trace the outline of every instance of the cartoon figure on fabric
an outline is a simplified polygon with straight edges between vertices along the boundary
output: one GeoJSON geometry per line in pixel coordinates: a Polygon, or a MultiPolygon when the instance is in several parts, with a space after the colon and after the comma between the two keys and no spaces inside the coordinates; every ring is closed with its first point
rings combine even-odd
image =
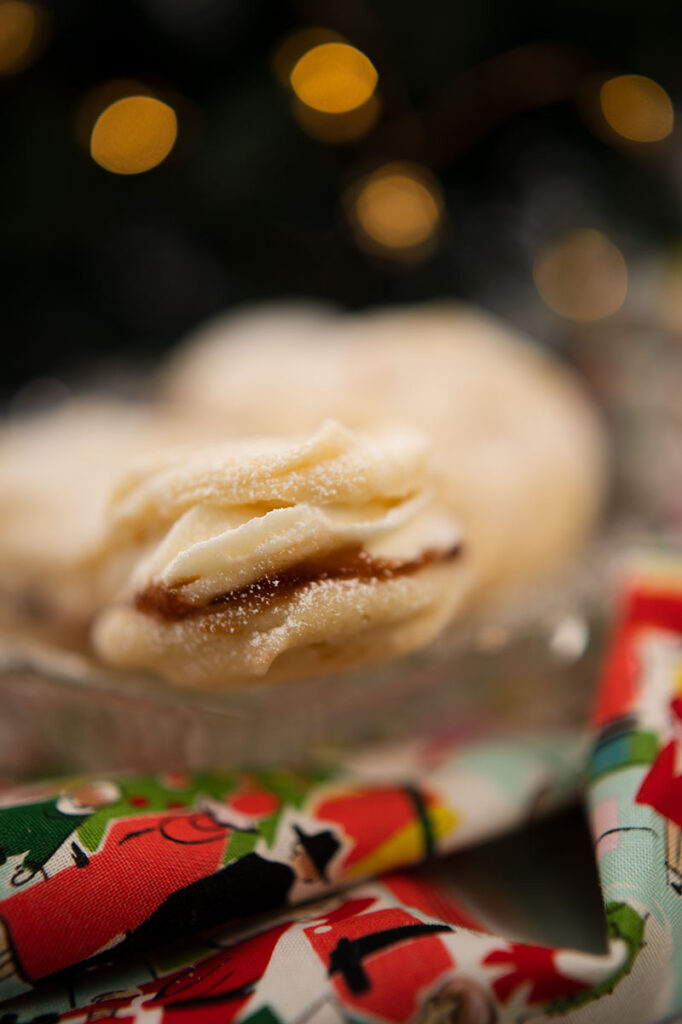
{"type": "MultiPolygon", "coordinates": [[[[51,799],[31,803],[0,807],[0,865],[5,864],[9,857],[23,855],[23,861],[12,876],[12,884],[16,886],[27,883],[40,871],[46,876],[45,866],[54,854],[95,811],[118,801],[121,795],[117,785],[108,781],[92,781],[75,785],[51,799]]],[[[70,843],[70,853],[76,866],[82,868],[89,864],[88,856],[75,840],[70,843]]]]}
{"type": "Polygon", "coordinates": [[[682,896],[682,697],[676,697],[669,703],[673,728],[673,738],[660,752],[642,783],[636,797],[636,803],[649,805],[666,819],[666,865],[668,885],[677,895],[682,896]]]}
{"type": "Polygon", "coordinates": [[[141,952],[164,945],[173,936],[206,930],[237,919],[285,906],[295,883],[328,882],[327,867],[342,845],[329,829],[310,834],[294,823],[292,827],[293,840],[287,862],[269,859],[256,852],[251,852],[168,896],[156,910],[115,948],[117,955],[141,952]]]}
{"type": "Polygon", "coordinates": [[[78,870],[73,863],[35,884],[0,901],[0,982],[13,979],[12,988],[59,975],[86,961],[92,964],[110,961],[113,950],[125,953],[166,944],[174,938],[283,905],[295,885],[325,880],[326,868],[340,844],[327,829],[311,834],[289,822],[279,830],[279,856],[262,840],[263,855],[254,851],[224,864],[223,858],[229,841],[240,829],[217,820],[205,811],[187,810],[122,818],[111,823],[102,847],[91,855],[88,871],[78,870]],[[140,877],[154,877],[153,886],[139,886],[140,877]],[[45,932],[53,936],[54,942],[44,943],[45,932]],[[69,916],[62,913],[66,903],[72,908],[69,916]],[[36,919],[42,922],[41,930],[34,927],[36,919]]]}

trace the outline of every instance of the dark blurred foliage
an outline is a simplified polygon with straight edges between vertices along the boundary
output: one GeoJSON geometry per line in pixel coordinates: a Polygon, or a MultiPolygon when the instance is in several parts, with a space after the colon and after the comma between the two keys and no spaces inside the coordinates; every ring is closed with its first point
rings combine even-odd
{"type": "Polygon", "coordinates": [[[616,145],[590,130],[581,113],[580,98],[594,77],[630,72],[652,76],[675,98],[682,90],[682,4],[657,0],[536,0],[521,5],[510,0],[338,0],[280,3],[269,0],[57,0],[44,4],[52,13],[52,36],[42,58],[23,73],[0,80],[0,104],[4,138],[0,158],[3,214],[0,223],[6,394],[32,376],[72,370],[102,357],[157,354],[203,318],[232,304],[281,295],[321,296],[349,307],[450,295],[470,297],[521,322],[533,321],[526,308],[537,300],[530,271],[538,244],[575,225],[605,228],[625,252],[672,245],[681,231],[681,158],[674,141],[656,154],[616,145]],[[279,41],[294,28],[312,24],[335,28],[370,57],[378,69],[385,111],[372,132],[358,143],[330,146],[307,137],[291,117],[289,97],[272,75],[271,57],[279,41]],[[439,250],[420,265],[407,267],[370,257],[356,246],[342,213],[341,192],[360,172],[384,159],[417,159],[439,175],[446,198],[448,227],[439,250]],[[118,176],[101,169],[74,137],[76,112],[88,92],[102,82],[124,76],[156,81],[179,95],[179,142],[164,164],[139,176],[118,176]]]}

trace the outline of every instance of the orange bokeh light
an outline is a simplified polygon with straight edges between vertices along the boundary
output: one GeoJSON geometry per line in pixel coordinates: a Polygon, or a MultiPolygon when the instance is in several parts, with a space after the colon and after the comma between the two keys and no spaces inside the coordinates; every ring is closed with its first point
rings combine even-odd
{"type": "Polygon", "coordinates": [[[374,92],[379,77],[371,61],[358,49],[344,42],[328,42],[314,47],[306,52],[296,63],[290,75],[291,86],[299,100],[315,110],[329,114],[338,114],[351,111],[367,102],[374,92]]]}
{"type": "Polygon", "coordinates": [[[590,228],[571,232],[548,246],[538,259],[533,270],[535,284],[544,302],[555,312],[567,319],[579,322],[590,322],[602,320],[616,313],[625,301],[628,285],[627,265],[621,251],[600,231],[590,228]]]}
{"type": "Polygon", "coordinates": [[[640,75],[623,75],[610,79],[602,84],[600,92],[600,102],[603,115],[609,126],[619,135],[631,141],[643,143],[658,142],[672,133],[674,122],[673,105],[666,91],[657,83],[651,79],[640,75]]]}
{"type": "Polygon", "coordinates": [[[427,169],[411,163],[391,163],[381,167],[360,181],[350,192],[349,208],[357,239],[363,248],[384,253],[399,259],[415,260],[431,253],[442,219],[443,199],[439,184],[427,169]]]}
{"type": "Polygon", "coordinates": [[[20,0],[0,0],[0,75],[10,75],[23,71],[35,61],[43,49],[49,25],[49,15],[41,5],[20,0]]]}
{"type": "Polygon", "coordinates": [[[146,95],[136,95],[122,98],[107,106],[98,117],[93,128],[90,143],[90,151],[93,158],[100,166],[113,173],[128,175],[142,173],[160,164],[168,155],[174,146],[177,136],[177,119],[174,111],[169,105],[154,97],[146,95]]]}

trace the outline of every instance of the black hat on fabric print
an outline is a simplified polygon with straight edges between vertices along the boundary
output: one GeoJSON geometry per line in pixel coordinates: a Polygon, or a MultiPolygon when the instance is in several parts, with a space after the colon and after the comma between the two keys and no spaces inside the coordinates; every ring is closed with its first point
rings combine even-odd
{"type": "Polygon", "coordinates": [[[322,881],[329,882],[326,869],[330,861],[341,845],[339,841],[329,829],[324,831],[310,835],[305,833],[297,824],[293,828],[302,847],[313,863],[322,881]]]}

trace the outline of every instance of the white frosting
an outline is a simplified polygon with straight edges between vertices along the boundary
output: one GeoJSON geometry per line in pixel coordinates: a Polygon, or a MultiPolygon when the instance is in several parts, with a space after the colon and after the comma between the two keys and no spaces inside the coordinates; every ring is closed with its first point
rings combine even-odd
{"type": "Polygon", "coordinates": [[[151,459],[137,468],[119,488],[111,510],[112,532],[107,544],[125,544],[127,538],[144,538],[151,548],[134,569],[129,589],[138,591],[153,582],[180,589],[183,601],[199,604],[305,561],[341,550],[358,548],[378,557],[410,560],[428,549],[448,550],[459,541],[459,530],[454,520],[438,507],[429,488],[425,441],[417,434],[405,431],[380,437],[360,436],[329,420],[309,440],[288,442],[272,441],[226,443],[210,449],[184,449],[162,455],[160,468],[154,471],[151,459]]]}

